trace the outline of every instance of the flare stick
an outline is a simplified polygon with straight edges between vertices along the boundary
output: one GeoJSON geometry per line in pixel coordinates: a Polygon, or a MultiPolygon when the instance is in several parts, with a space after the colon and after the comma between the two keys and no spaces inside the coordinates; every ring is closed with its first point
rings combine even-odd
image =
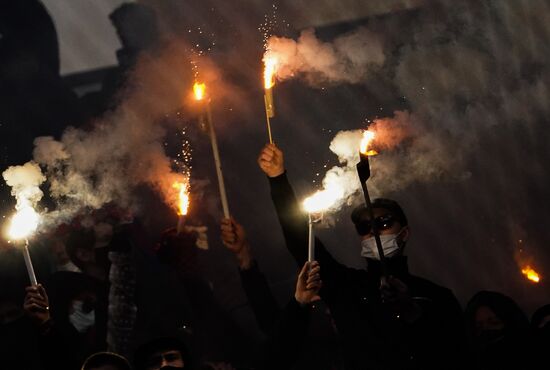
{"type": "Polygon", "coordinates": [[[185,222],[185,215],[179,215],[178,219],[177,228],[177,234],[180,234],[183,229],[185,222]]]}
{"type": "Polygon", "coordinates": [[[33,266],[28,247],[28,240],[26,240],[23,249],[23,254],[25,263],[29,277],[31,284],[31,285],[35,286],[38,284],[37,281],[33,266]]]}
{"type": "Polygon", "coordinates": [[[219,189],[223,212],[225,219],[230,217],[226,192],[222,170],[218,146],[215,131],[212,122],[212,118],[210,106],[208,102],[206,102],[206,113],[207,123],[209,127],[211,142],[214,158],[216,170],[218,181],[219,189]]]}
{"type": "Polygon", "coordinates": [[[372,207],[370,196],[368,191],[367,182],[370,176],[370,166],[369,162],[368,155],[364,154],[360,152],[360,160],[356,167],[358,173],[362,188],[365,200],[367,210],[369,217],[371,221],[371,228],[373,236],[374,236],[378,252],[380,257],[382,276],[383,279],[386,279],[388,275],[387,270],[387,266],[378,228],[374,220],[374,213],[372,207]]]}
{"type": "Polygon", "coordinates": [[[308,213],[308,227],[309,231],[308,244],[308,261],[311,262],[315,260],[315,240],[313,224],[311,213],[308,213]]]}
{"type": "Polygon", "coordinates": [[[270,119],[274,117],[275,114],[274,111],[273,97],[272,88],[267,88],[266,90],[265,88],[264,100],[266,115],[267,129],[268,131],[269,141],[271,145],[273,143],[271,130],[270,119]]]}

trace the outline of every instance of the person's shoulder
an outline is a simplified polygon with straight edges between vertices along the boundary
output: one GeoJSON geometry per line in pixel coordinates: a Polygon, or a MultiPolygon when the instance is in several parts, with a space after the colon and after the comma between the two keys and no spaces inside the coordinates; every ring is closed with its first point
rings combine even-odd
{"type": "MultiPolygon", "coordinates": [[[[338,262],[334,265],[337,266],[338,275],[340,278],[345,280],[352,284],[361,284],[372,278],[368,273],[366,269],[363,269],[351,267],[338,262]]],[[[321,271],[323,271],[323,265],[321,265],[321,271]]]]}
{"type": "Polygon", "coordinates": [[[349,266],[341,265],[343,266],[343,270],[346,277],[346,279],[350,280],[352,283],[356,283],[363,284],[371,280],[372,280],[372,276],[370,275],[366,269],[362,269],[350,267],[349,266]]]}
{"type": "Polygon", "coordinates": [[[425,297],[433,299],[438,298],[455,299],[455,296],[451,289],[441,285],[437,284],[434,282],[425,278],[420,277],[412,275],[411,274],[409,284],[409,288],[414,295],[427,296],[425,297]]]}

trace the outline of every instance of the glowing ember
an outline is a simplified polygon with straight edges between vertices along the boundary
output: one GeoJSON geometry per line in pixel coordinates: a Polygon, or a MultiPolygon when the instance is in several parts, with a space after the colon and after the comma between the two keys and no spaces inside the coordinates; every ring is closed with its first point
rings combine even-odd
{"type": "Polygon", "coordinates": [[[195,97],[196,100],[200,100],[204,99],[206,87],[204,83],[201,83],[195,82],[193,89],[195,97]]]}
{"type": "Polygon", "coordinates": [[[274,76],[276,71],[277,59],[274,57],[265,55],[263,60],[264,62],[264,87],[265,89],[269,89],[273,87],[274,85],[274,76]]]}
{"type": "Polygon", "coordinates": [[[303,201],[303,206],[305,210],[309,213],[317,213],[330,208],[340,199],[344,196],[344,190],[338,186],[334,186],[317,192],[303,201]]]}
{"type": "Polygon", "coordinates": [[[370,145],[375,137],[375,133],[367,130],[363,132],[363,137],[361,141],[360,148],[360,152],[368,156],[373,156],[378,154],[377,150],[369,149],[370,145]]]}
{"type": "Polygon", "coordinates": [[[529,266],[527,266],[521,270],[522,272],[527,278],[528,279],[536,283],[538,283],[540,280],[540,276],[534,269],[529,266]]]}
{"type": "Polygon", "coordinates": [[[17,211],[15,215],[11,219],[8,235],[11,239],[18,240],[27,238],[37,229],[39,222],[40,217],[36,211],[29,205],[23,207],[17,211]]]}
{"type": "Polygon", "coordinates": [[[173,184],[173,188],[179,189],[178,210],[178,215],[181,216],[186,215],[188,211],[190,201],[189,197],[189,193],[188,184],[186,183],[181,183],[177,182],[173,184]]]}

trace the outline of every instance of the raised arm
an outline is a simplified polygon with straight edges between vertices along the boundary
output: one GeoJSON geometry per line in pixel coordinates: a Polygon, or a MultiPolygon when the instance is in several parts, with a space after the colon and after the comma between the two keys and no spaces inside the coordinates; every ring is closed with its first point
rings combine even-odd
{"type": "Polygon", "coordinates": [[[299,273],[297,279],[295,292],[294,296],[287,305],[269,338],[266,348],[266,358],[267,362],[265,368],[269,370],[274,369],[288,369],[292,368],[302,352],[308,339],[307,335],[311,314],[311,307],[316,301],[320,300],[319,292],[321,288],[322,284],[320,276],[320,268],[318,262],[306,262],[299,273]]]}
{"type": "MultiPolygon", "coordinates": [[[[308,221],[307,216],[297,199],[293,189],[288,180],[284,165],[284,153],[274,144],[267,144],[262,150],[258,158],[258,163],[263,172],[268,176],[271,189],[271,195],[284,236],[287,248],[301,268],[307,260],[308,254],[308,221]]],[[[333,274],[341,272],[344,267],[336,261],[327,251],[319,239],[315,239],[316,259],[320,264],[323,270],[324,275],[328,274],[331,275],[330,279],[324,279],[334,281],[335,276],[333,274]]]]}
{"type": "Polygon", "coordinates": [[[251,253],[245,230],[238,222],[232,218],[221,220],[221,237],[223,242],[227,249],[234,253],[238,263],[241,282],[251,308],[255,316],[259,327],[266,334],[272,332],[274,323],[278,320],[281,314],[281,310],[273,294],[265,276],[260,270],[251,253]]]}

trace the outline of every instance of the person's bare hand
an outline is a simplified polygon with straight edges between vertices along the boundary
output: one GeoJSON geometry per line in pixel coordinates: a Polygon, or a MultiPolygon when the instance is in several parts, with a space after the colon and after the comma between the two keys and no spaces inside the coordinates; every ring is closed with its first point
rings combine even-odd
{"type": "Polygon", "coordinates": [[[284,173],[284,159],[283,152],[274,144],[267,144],[262,150],[259,155],[258,160],[259,166],[265,174],[269,177],[276,177],[284,173]]]}
{"type": "Polygon", "coordinates": [[[307,305],[320,300],[319,292],[322,286],[322,283],[320,275],[320,267],[317,261],[306,262],[302,268],[299,274],[296,285],[295,298],[300,305],[307,305]]]}
{"type": "Polygon", "coordinates": [[[45,290],[42,285],[39,284],[35,286],[30,286],[25,288],[26,294],[24,301],[23,308],[28,317],[30,318],[33,323],[39,326],[50,320],[49,300],[45,290]]]}
{"type": "Polygon", "coordinates": [[[249,269],[252,261],[250,250],[246,236],[246,233],[243,227],[232,218],[221,220],[221,236],[223,244],[232,252],[235,254],[239,262],[239,267],[242,269],[249,269]]]}

